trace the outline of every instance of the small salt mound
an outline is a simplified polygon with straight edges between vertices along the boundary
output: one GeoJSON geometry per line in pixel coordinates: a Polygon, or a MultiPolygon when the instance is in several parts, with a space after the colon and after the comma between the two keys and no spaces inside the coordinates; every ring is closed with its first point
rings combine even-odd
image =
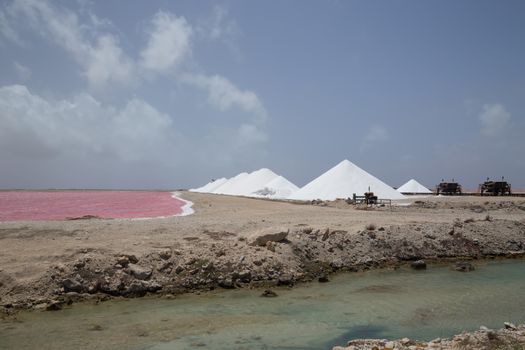
{"type": "Polygon", "coordinates": [[[195,189],[194,189],[189,190],[195,192],[208,193],[213,192],[214,190],[228,181],[229,180],[225,178],[221,178],[213,181],[199,188],[195,189]]]}
{"type": "Polygon", "coordinates": [[[274,198],[278,199],[282,199],[286,198],[299,189],[297,186],[282,176],[278,176],[269,182],[261,189],[252,193],[253,196],[258,197],[274,198]]]}
{"type": "Polygon", "coordinates": [[[289,199],[306,200],[320,199],[323,200],[333,200],[337,198],[343,198],[352,197],[354,193],[361,196],[370,189],[378,198],[387,199],[401,199],[405,198],[402,194],[383,182],[346,159],[303,187],[291,195],[289,199]]]}
{"type": "Polygon", "coordinates": [[[221,178],[211,182],[203,187],[200,192],[207,193],[213,192],[216,189],[225,184],[228,179],[224,177],[221,177],[221,178]]]}
{"type": "Polygon", "coordinates": [[[221,194],[227,194],[233,190],[235,190],[237,185],[241,182],[244,177],[248,176],[248,173],[244,172],[243,172],[233,177],[228,180],[223,184],[219,186],[212,191],[210,191],[210,193],[221,194]]]}
{"type": "Polygon", "coordinates": [[[401,193],[418,194],[429,194],[433,193],[429,189],[422,185],[420,183],[413,179],[411,179],[403,185],[396,190],[401,193]]]}
{"type": "Polygon", "coordinates": [[[219,188],[221,194],[248,196],[252,195],[252,193],[264,187],[264,185],[279,176],[269,169],[263,168],[249,174],[249,175],[243,177],[239,180],[235,182],[233,186],[229,186],[228,188],[224,189],[224,185],[219,188]]]}

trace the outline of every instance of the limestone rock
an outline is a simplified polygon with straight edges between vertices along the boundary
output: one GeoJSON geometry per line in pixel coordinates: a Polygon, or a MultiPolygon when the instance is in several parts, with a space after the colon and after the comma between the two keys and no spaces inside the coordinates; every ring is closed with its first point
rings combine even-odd
{"type": "Polygon", "coordinates": [[[278,295],[273,291],[269,289],[265,289],[261,295],[261,297],[277,297],[278,295]]]}
{"type": "Polygon", "coordinates": [[[172,254],[171,250],[170,249],[166,249],[159,252],[160,259],[167,260],[171,258],[172,254]]]}
{"type": "Polygon", "coordinates": [[[425,261],[423,260],[416,260],[418,261],[414,261],[411,263],[411,267],[416,270],[422,270],[426,269],[427,266],[425,261]]]}
{"type": "Polygon", "coordinates": [[[289,229],[281,227],[269,227],[271,228],[266,228],[255,232],[250,235],[248,240],[250,245],[255,246],[266,246],[267,242],[280,242],[287,238],[289,231],[289,229]]]}
{"type": "Polygon", "coordinates": [[[462,272],[469,272],[475,270],[473,264],[468,261],[457,261],[454,266],[454,270],[462,272]]]}
{"type": "Polygon", "coordinates": [[[82,291],[83,289],[83,287],[81,283],[75,279],[68,278],[68,279],[63,280],[62,285],[66,293],[71,292],[76,292],[78,293],[82,291]]]}
{"type": "Polygon", "coordinates": [[[152,270],[148,268],[145,268],[135,264],[130,264],[129,266],[129,270],[131,274],[132,275],[136,278],[140,280],[144,280],[148,279],[151,275],[152,274],[152,270]]]}

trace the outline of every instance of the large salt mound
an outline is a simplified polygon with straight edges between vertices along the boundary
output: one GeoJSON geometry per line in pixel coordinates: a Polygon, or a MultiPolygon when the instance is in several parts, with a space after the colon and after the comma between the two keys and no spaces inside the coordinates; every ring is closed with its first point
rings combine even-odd
{"type": "Polygon", "coordinates": [[[411,179],[403,185],[396,190],[401,193],[420,194],[431,194],[433,193],[429,189],[422,185],[420,183],[413,179],[411,179]]]}
{"type": "Polygon", "coordinates": [[[228,194],[236,189],[236,185],[237,187],[244,177],[248,176],[248,173],[244,172],[243,172],[233,177],[228,180],[223,184],[212,191],[208,191],[211,193],[220,194],[228,194]]]}
{"type": "Polygon", "coordinates": [[[299,189],[297,186],[282,176],[278,176],[266,184],[265,183],[264,187],[252,193],[251,195],[257,197],[261,197],[281,199],[286,198],[299,189]]]}
{"type": "Polygon", "coordinates": [[[383,182],[346,159],[337,165],[292,194],[288,199],[307,200],[319,199],[326,200],[333,200],[337,198],[345,198],[352,197],[354,193],[357,195],[362,195],[370,189],[378,198],[389,199],[401,199],[405,198],[402,194],[383,182]]]}
{"type": "Polygon", "coordinates": [[[216,193],[226,194],[233,195],[250,196],[254,192],[259,190],[265,186],[269,182],[278,177],[279,176],[269,169],[263,168],[246,175],[232,185],[224,189],[224,185],[218,188],[216,193]]]}
{"type": "Polygon", "coordinates": [[[201,187],[195,189],[191,189],[188,191],[195,192],[208,193],[212,192],[220,186],[221,186],[229,180],[225,178],[221,178],[210,182],[207,184],[201,187]]]}

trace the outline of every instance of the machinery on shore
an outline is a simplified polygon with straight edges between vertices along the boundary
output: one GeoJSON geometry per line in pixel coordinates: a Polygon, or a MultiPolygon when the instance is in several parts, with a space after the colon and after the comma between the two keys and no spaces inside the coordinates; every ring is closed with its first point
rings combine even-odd
{"type": "Polygon", "coordinates": [[[488,178],[484,183],[479,185],[479,192],[481,196],[486,195],[491,195],[496,196],[500,195],[503,196],[507,195],[511,195],[511,184],[506,181],[504,181],[504,177],[502,177],[501,181],[492,181],[488,178]]]}
{"type": "Polygon", "coordinates": [[[460,184],[456,182],[452,178],[452,182],[445,182],[443,178],[441,182],[441,183],[436,186],[436,193],[437,195],[441,194],[446,195],[461,195],[462,193],[462,188],[460,184]]]}

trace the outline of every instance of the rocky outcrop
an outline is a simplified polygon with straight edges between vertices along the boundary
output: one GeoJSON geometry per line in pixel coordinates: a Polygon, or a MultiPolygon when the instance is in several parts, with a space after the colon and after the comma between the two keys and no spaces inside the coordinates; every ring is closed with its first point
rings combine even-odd
{"type": "Polygon", "coordinates": [[[247,286],[270,288],[277,286],[292,286],[298,283],[311,281],[328,282],[331,274],[338,271],[356,271],[383,267],[422,266],[421,259],[426,264],[444,261],[460,261],[452,267],[466,272],[473,269],[472,260],[485,258],[525,256],[525,222],[505,220],[438,223],[425,223],[379,227],[371,235],[369,230],[354,231],[337,228],[298,226],[271,228],[244,235],[221,232],[212,240],[201,240],[197,237],[187,237],[186,243],[146,251],[142,254],[96,250],[81,250],[68,262],[58,263],[42,277],[27,287],[28,293],[11,277],[0,270],[0,302],[4,309],[33,308],[37,306],[35,299],[42,302],[55,300],[64,304],[97,297],[102,299],[112,296],[136,297],[151,293],[176,294],[198,290],[208,290],[216,288],[241,288],[247,286]],[[71,293],[76,293],[75,299],[71,297],[71,293]]]}
{"type": "Polygon", "coordinates": [[[483,326],[478,331],[470,332],[464,332],[451,338],[444,339],[438,338],[427,342],[405,338],[396,340],[376,339],[358,339],[348,341],[347,346],[336,346],[331,350],[417,350],[438,350],[477,349],[525,349],[525,325],[516,326],[506,321],[503,328],[498,330],[493,330],[483,326]]]}
{"type": "Polygon", "coordinates": [[[286,239],[289,233],[289,229],[284,227],[270,227],[254,232],[250,234],[248,240],[250,245],[255,246],[266,246],[268,242],[280,242],[286,239]]]}

